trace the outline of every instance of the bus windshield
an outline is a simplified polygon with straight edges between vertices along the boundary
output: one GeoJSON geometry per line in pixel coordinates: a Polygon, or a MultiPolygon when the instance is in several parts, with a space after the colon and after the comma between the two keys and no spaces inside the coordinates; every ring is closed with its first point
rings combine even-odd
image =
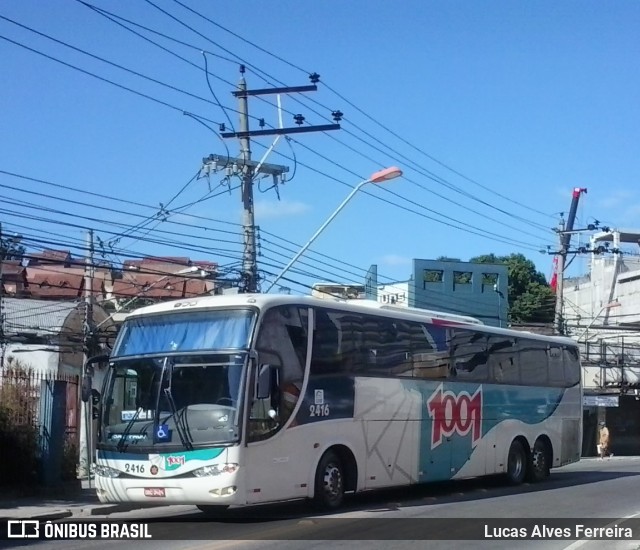
{"type": "Polygon", "coordinates": [[[113,358],[150,354],[175,353],[195,351],[242,349],[248,348],[250,336],[255,314],[251,309],[233,309],[231,310],[196,311],[148,316],[129,319],[125,322],[117,340],[112,354],[113,358]]]}
{"type": "Polygon", "coordinates": [[[119,451],[189,449],[199,446],[231,443],[239,439],[239,405],[243,376],[246,366],[251,335],[257,311],[245,308],[192,311],[135,317],[125,321],[114,347],[110,372],[105,384],[99,441],[102,448],[119,451]]]}
{"type": "Polygon", "coordinates": [[[100,445],[102,449],[132,452],[136,449],[163,452],[174,449],[189,450],[201,446],[233,443],[239,439],[239,418],[238,414],[244,368],[246,364],[247,352],[228,354],[185,355],[121,360],[113,361],[107,382],[101,418],[100,445]]]}

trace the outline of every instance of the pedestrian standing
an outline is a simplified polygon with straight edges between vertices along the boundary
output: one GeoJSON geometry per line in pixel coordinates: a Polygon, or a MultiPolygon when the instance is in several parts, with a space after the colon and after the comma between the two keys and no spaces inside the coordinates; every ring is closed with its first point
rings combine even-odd
{"type": "Polygon", "coordinates": [[[604,421],[600,422],[598,451],[602,461],[605,456],[611,457],[610,450],[610,436],[609,431],[604,421]]]}

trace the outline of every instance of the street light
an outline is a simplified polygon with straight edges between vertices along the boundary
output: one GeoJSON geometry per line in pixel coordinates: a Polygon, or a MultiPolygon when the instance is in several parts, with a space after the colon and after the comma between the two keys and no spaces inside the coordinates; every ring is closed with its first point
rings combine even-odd
{"type": "Polygon", "coordinates": [[[356,185],[351,192],[301,249],[296,254],[272,282],[266,291],[269,292],[290,268],[302,255],[320,234],[344,207],[362,186],[371,183],[381,183],[402,176],[402,171],[397,167],[393,166],[376,172],[372,174],[369,178],[356,185]]]}

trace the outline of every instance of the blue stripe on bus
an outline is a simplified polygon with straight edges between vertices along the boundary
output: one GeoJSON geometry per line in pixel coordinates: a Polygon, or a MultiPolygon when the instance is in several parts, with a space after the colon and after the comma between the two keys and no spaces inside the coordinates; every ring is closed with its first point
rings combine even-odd
{"type": "MultiPolygon", "coordinates": [[[[152,454],[157,454],[163,457],[179,456],[186,461],[195,460],[211,460],[218,457],[226,449],[223,447],[214,448],[200,449],[189,451],[186,450],[182,451],[166,453],[158,452],[152,454]]],[[[138,461],[148,461],[150,454],[145,453],[141,454],[127,453],[122,453],[115,451],[98,450],[97,455],[98,459],[111,460],[138,461]]]]}
{"type": "Polygon", "coordinates": [[[511,419],[518,420],[526,424],[539,424],[554,414],[561,400],[565,390],[561,388],[540,388],[520,386],[508,386],[452,383],[432,384],[418,384],[409,381],[409,386],[421,392],[424,405],[420,432],[419,465],[419,482],[451,479],[473,455],[477,442],[476,435],[481,439],[493,428],[502,422],[511,419]],[[458,422],[457,427],[469,429],[467,433],[461,434],[459,430],[450,430],[457,423],[451,422],[443,422],[443,417],[437,418],[430,417],[428,402],[439,392],[460,398],[462,392],[468,398],[464,408],[479,390],[482,395],[482,419],[479,433],[474,435],[472,420],[458,422]],[[440,435],[441,439],[435,436],[440,435]]]}

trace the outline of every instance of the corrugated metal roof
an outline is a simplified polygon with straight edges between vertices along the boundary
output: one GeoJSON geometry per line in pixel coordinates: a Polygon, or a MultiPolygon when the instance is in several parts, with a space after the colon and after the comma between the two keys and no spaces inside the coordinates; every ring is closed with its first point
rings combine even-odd
{"type": "Polygon", "coordinates": [[[72,311],[83,305],[79,302],[34,300],[26,299],[3,298],[1,303],[4,316],[4,330],[5,334],[17,333],[30,334],[41,336],[51,336],[59,333],[63,326],[65,321],[72,311]]]}

